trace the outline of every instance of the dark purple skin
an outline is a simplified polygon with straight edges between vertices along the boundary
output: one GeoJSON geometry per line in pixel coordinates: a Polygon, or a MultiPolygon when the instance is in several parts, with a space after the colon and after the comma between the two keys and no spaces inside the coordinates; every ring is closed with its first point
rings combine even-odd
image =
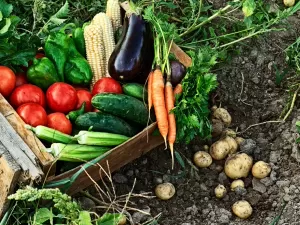
{"type": "Polygon", "coordinates": [[[108,66],[108,72],[112,78],[121,82],[124,81],[132,81],[144,84],[151,70],[154,57],[154,44],[152,34],[149,26],[143,19],[141,15],[132,14],[129,19],[126,16],[123,27],[122,35],[109,59],[108,66]]]}
{"type": "Polygon", "coordinates": [[[186,74],[186,69],[183,64],[175,60],[170,62],[171,70],[171,82],[173,87],[174,87],[181,82],[186,74]]]}

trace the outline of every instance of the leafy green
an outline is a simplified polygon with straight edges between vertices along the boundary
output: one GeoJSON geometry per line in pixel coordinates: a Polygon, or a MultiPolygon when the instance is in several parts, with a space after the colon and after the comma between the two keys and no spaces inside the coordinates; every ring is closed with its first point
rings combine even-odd
{"type": "Polygon", "coordinates": [[[35,43],[31,37],[26,33],[22,34],[17,31],[17,26],[20,22],[20,18],[14,15],[11,15],[13,9],[12,5],[7,3],[3,0],[0,0],[0,64],[8,66],[12,68],[15,66],[27,66],[29,60],[33,58],[35,54],[35,43]]]}
{"type": "Polygon", "coordinates": [[[105,213],[102,217],[97,220],[97,225],[118,225],[118,224],[122,217],[122,214],[118,214],[114,213],[113,214],[109,213],[105,213]]]}
{"type": "Polygon", "coordinates": [[[246,18],[247,17],[248,17],[252,15],[253,14],[256,7],[256,5],[255,0],[245,0],[243,3],[243,5],[242,10],[246,18]]]}
{"type": "Polygon", "coordinates": [[[47,221],[49,220],[53,220],[53,213],[47,208],[41,208],[37,210],[35,214],[35,221],[37,225],[42,224],[47,221]]]}
{"type": "Polygon", "coordinates": [[[173,111],[174,111],[176,118],[181,118],[176,120],[177,132],[177,141],[187,143],[187,144],[197,136],[204,140],[211,137],[211,125],[208,117],[210,112],[208,105],[209,95],[218,85],[216,75],[210,72],[213,67],[217,63],[218,53],[217,51],[213,50],[209,47],[204,47],[195,52],[188,52],[193,61],[192,66],[188,68],[187,73],[182,82],[183,93],[176,100],[176,106],[173,111]]]}

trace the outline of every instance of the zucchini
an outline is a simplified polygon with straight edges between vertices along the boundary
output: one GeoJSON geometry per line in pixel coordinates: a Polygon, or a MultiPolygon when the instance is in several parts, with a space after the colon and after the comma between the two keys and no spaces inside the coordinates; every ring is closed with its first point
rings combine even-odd
{"type": "Polygon", "coordinates": [[[140,84],[136,83],[127,83],[122,86],[124,94],[128,95],[147,102],[148,94],[146,89],[144,89],[144,86],[140,84]]]}
{"type": "Polygon", "coordinates": [[[138,133],[138,131],[121,118],[116,117],[116,116],[101,112],[88,112],[78,117],[75,122],[76,128],[82,130],[89,130],[92,126],[91,131],[94,131],[105,132],[124,135],[128,137],[131,137],[138,133]]]}
{"type": "Polygon", "coordinates": [[[126,120],[134,122],[144,126],[146,126],[148,121],[148,111],[146,107],[143,102],[131,96],[123,95],[125,94],[105,93],[101,93],[96,95],[92,98],[92,105],[96,108],[104,112],[117,116],[126,120]]]}

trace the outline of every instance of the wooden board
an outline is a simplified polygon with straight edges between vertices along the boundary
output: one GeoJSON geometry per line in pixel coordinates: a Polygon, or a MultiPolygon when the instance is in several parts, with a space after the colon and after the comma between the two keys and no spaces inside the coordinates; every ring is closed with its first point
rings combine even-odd
{"type": "Polygon", "coordinates": [[[32,131],[27,130],[24,126],[25,124],[24,122],[16,112],[14,109],[0,93],[0,114],[1,112],[10,124],[23,140],[29,147],[33,153],[38,159],[44,173],[49,175],[50,176],[54,174],[55,169],[55,165],[52,166],[52,161],[53,163],[54,159],[52,155],[41,150],[46,148],[45,147],[39,139],[34,135],[32,131]]]}
{"type": "Polygon", "coordinates": [[[6,148],[0,141],[0,219],[2,215],[5,211],[6,211],[9,205],[9,201],[7,199],[8,196],[13,193],[21,173],[21,169],[18,164],[8,152],[6,148]]]}
{"type": "MultiPolygon", "coordinates": [[[[100,169],[99,165],[103,167],[106,172],[107,170],[107,161],[109,166],[110,172],[113,172],[119,169],[125,165],[140,157],[144,154],[148,152],[158,146],[164,143],[163,137],[159,136],[155,136],[151,135],[156,127],[156,122],[126,142],[119,146],[111,150],[111,154],[110,154],[97,165],[89,167],[87,170],[80,175],[72,186],[67,192],[69,194],[74,194],[93,184],[93,181],[88,177],[90,176],[96,182],[100,180],[104,176],[104,172],[100,173],[100,169]],[[147,143],[147,132],[149,138],[147,143]],[[89,176],[86,174],[88,172],[89,176]]],[[[58,181],[65,178],[69,178],[81,168],[81,166],[48,180],[49,181],[58,181]]]]}
{"type": "Polygon", "coordinates": [[[28,183],[35,182],[41,182],[44,175],[40,167],[39,162],[35,155],[33,154],[31,150],[21,138],[18,134],[9,123],[4,116],[0,112],[0,143],[5,147],[7,151],[15,160],[22,170],[21,177],[23,182],[28,183]]]}

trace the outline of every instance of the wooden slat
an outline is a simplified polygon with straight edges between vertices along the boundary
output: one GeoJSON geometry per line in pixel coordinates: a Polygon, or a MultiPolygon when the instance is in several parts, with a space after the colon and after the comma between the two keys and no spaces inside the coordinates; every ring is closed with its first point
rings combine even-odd
{"type": "Polygon", "coordinates": [[[34,135],[32,131],[27,130],[24,126],[25,124],[24,122],[19,116],[14,109],[0,93],[0,113],[2,113],[10,124],[23,140],[29,147],[34,154],[38,159],[45,174],[53,175],[55,170],[55,165],[52,166],[54,159],[52,155],[41,150],[46,148],[45,147],[39,139],[34,135]],[[49,171],[50,167],[52,169],[49,171]]]}
{"type": "Polygon", "coordinates": [[[0,219],[2,215],[6,211],[9,205],[9,201],[7,199],[8,196],[13,193],[16,185],[21,173],[21,169],[17,163],[9,153],[2,143],[0,141],[0,219]]]}
{"type": "Polygon", "coordinates": [[[41,181],[44,174],[43,173],[40,167],[38,160],[29,147],[25,143],[9,123],[0,112],[0,141],[5,148],[6,148],[9,153],[20,166],[22,170],[22,179],[26,182],[30,182],[34,181],[39,182],[41,181]]]}
{"type": "Polygon", "coordinates": [[[192,64],[192,59],[177,45],[173,42],[171,47],[170,52],[173,53],[177,60],[181,63],[186,67],[190,67],[192,64]]]}
{"type": "MultiPolygon", "coordinates": [[[[144,154],[148,152],[158,146],[164,143],[163,137],[159,136],[150,136],[156,127],[156,123],[151,125],[146,129],[142,132],[138,134],[134,137],[121,145],[113,149],[111,154],[98,163],[107,171],[107,163],[108,161],[110,171],[113,172],[119,169],[125,165],[140,157],[144,154]],[[149,136],[148,143],[147,140],[147,132],[149,136]]],[[[77,179],[72,186],[68,191],[69,194],[74,194],[93,184],[93,181],[83,172],[77,179]]],[[[100,172],[100,167],[97,165],[88,168],[86,171],[95,181],[99,181],[104,174],[100,172]]],[[[71,177],[74,173],[78,171],[81,167],[77,167],[77,168],[62,174],[52,179],[47,180],[50,181],[57,181],[62,179],[71,177]]]]}

